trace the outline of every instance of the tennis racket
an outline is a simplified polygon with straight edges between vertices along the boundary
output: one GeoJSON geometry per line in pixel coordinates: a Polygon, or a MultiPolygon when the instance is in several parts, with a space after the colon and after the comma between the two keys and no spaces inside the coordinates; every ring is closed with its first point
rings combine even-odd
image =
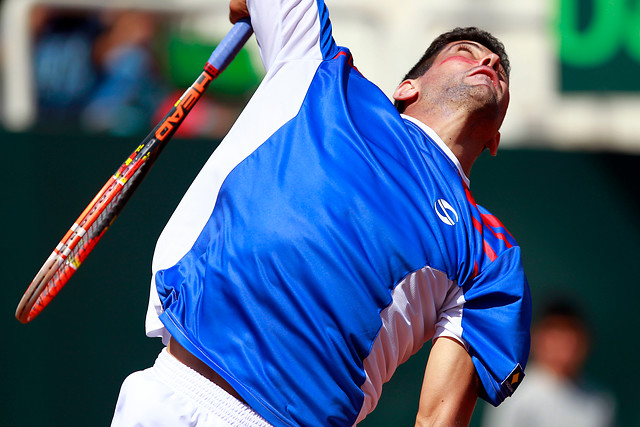
{"type": "Polygon", "coordinates": [[[191,87],[184,93],[171,109],[106,183],[78,218],[53,251],[30,284],[17,307],[15,315],[20,322],[27,323],[34,319],[50,302],[54,298],[91,252],[139,185],[163,149],[212,81],[225,69],[250,37],[253,32],[249,20],[245,18],[237,22],[212,53],[201,74],[191,87]]]}

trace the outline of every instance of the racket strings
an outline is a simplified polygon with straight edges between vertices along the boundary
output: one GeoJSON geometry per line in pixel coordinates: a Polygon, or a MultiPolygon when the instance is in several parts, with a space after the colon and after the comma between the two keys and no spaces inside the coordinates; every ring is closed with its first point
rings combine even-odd
{"type": "Polygon", "coordinates": [[[45,288],[36,301],[30,311],[29,321],[38,315],[44,308],[58,293],[84,261],[106,231],[119,212],[120,208],[120,202],[127,193],[141,171],[139,168],[132,175],[104,208],[95,220],[88,228],[83,236],[73,248],[66,259],[60,263],[54,274],[49,280],[45,288]]]}

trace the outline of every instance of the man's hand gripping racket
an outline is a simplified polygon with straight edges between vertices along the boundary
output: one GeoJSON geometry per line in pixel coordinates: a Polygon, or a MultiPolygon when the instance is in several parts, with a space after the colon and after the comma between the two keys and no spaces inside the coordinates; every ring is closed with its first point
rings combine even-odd
{"type": "Polygon", "coordinates": [[[213,52],[206,64],[204,70],[192,86],[185,92],[168,113],[126,160],[102,188],[68,231],[43,265],[31,283],[18,305],[15,315],[20,322],[27,323],[34,319],[50,302],[75,272],[102,237],[142,180],[162,150],[209,85],[228,65],[252,34],[252,29],[248,19],[241,19],[233,27],[213,52]]]}

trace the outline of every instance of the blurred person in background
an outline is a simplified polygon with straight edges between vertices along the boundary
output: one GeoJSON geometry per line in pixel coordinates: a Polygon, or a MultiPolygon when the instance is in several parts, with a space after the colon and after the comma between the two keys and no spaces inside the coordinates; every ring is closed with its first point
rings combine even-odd
{"type": "Polygon", "coordinates": [[[125,136],[149,131],[154,110],[165,91],[159,79],[152,46],[157,36],[157,17],[152,14],[128,10],[113,12],[96,12],[40,6],[33,9],[31,24],[34,40],[34,57],[35,79],[40,126],[50,130],[66,130],[72,125],[91,131],[125,136]]]}
{"type": "Polygon", "coordinates": [[[156,17],[148,13],[133,11],[123,11],[105,15],[109,22],[108,27],[95,42],[93,53],[99,72],[99,80],[92,97],[82,115],[82,126],[89,130],[125,136],[148,131],[154,110],[160,97],[156,63],[151,47],[157,32],[156,17]]]}
{"type": "MultiPolygon", "coordinates": [[[[38,107],[38,126],[45,130],[65,131],[71,128],[117,136],[140,135],[149,131],[175,103],[196,74],[206,56],[200,57],[197,43],[209,43],[182,37],[179,31],[174,31],[173,42],[185,51],[177,58],[172,57],[166,34],[168,17],[159,13],[122,9],[71,9],[48,6],[36,6],[31,13],[31,26],[34,43],[34,59],[35,79],[38,107]],[[187,82],[177,81],[174,74],[184,73],[180,68],[189,70],[187,82]],[[190,68],[189,54],[195,57],[196,67],[190,68]]],[[[228,100],[220,99],[210,92],[203,97],[198,106],[186,119],[178,132],[181,137],[201,137],[222,138],[238,115],[240,108],[238,100],[255,89],[248,80],[239,90],[238,83],[228,82],[226,87],[237,90],[228,100]]],[[[239,78],[247,78],[245,67],[239,78]]],[[[220,88],[225,84],[218,81],[216,86],[220,88]]],[[[205,52],[211,47],[203,45],[205,52]]]]}
{"type": "Polygon", "coordinates": [[[97,69],[92,57],[93,44],[103,30],[102,22],[95,16],[72,10],[64,10],[43,6],[33,8],[31,16],[31,25],[34,42],[33,58],[34,62],[36,91],[40,121],[49,127],[58,125],[65,126],[79,114],[86,105],[97,84],[97,69]]]}
{"type": "Polygon", "coordinates": [[[586,320],[580,310],[568,299],[558,298],[548,303],[541,312],[540,317],[532,332],[532,362],[528,367],[527,377],[516,395],[506,401],[498,408],[486,407],[483,426],[488,427],[605,427],[614,426],[615,410],[615,402],[610,394],[587,380],[583,375],[583,368],[590,350],[592,337],[586,320]]]}

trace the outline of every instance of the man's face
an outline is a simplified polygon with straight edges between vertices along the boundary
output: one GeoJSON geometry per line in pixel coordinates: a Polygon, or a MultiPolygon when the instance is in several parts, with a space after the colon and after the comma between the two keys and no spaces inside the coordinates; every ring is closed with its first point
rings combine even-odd
{"type": "Polygon", "coordinates": [[[470,41],[456,41],[448,44],[435,58],[432,65],[426,73],[418,79],[425,88],[427,95],[430,91],[444,95],[440,102],[449,102],[456,108],[466,107],[470,109],[483,109],[491,114],[499,127],[505,116],[509,101],[509,85],[505,70],[500,63],[499,57],[481,44],[470,41]]]}
{"type": "Polygon", "coordinates": [[[578,375],[587,357],[589,345],[589,338],[584,327],[573,319],[557,314],[546,319],[534,329],[532,336],[532,348],[535,360],[542,366],[556,375],[563,378],[571,378],[578,375]]]}

